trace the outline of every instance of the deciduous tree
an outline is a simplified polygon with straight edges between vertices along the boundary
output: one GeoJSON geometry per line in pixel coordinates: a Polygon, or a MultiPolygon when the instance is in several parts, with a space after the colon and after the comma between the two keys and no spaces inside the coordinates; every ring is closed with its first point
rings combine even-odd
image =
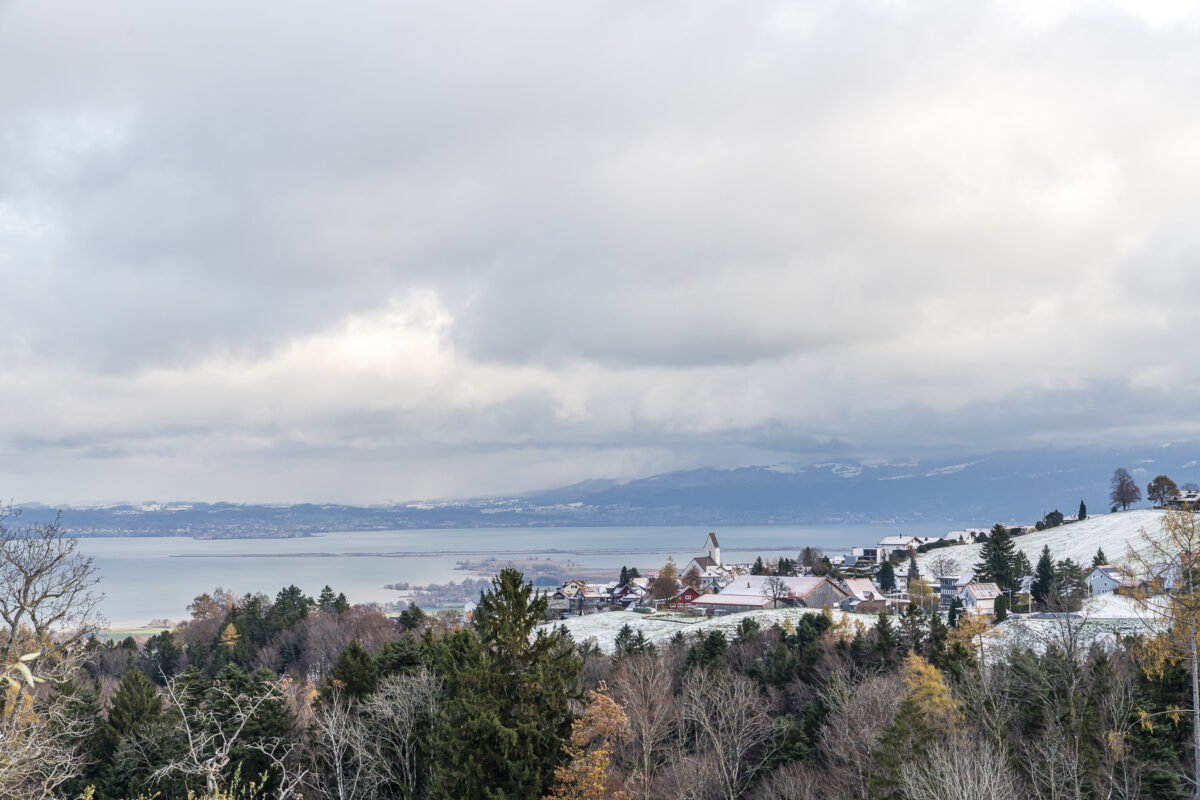
{"type": "Polygon", "coordinates": [[[1123,510],[1127,510],[1129,506],[1142,500],[1141,491],[1136,482],[1128,471],[1124,468],[1118,468],[1113,475],[1111,481],[1110,499],[1114,506],[1120,506],[1123,510]]]}

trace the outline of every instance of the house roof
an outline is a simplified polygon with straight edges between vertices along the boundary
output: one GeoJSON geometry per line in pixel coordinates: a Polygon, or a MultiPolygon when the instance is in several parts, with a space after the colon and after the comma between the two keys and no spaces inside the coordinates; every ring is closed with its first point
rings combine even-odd
{"type": "Polygon", "coordinates": [[[693,563],[702,571],[707,569],[710,567],[718,566],[717,562],[712,558],[708,556],[698,556],[693,558],[689,565],[693,563]]]}
{"type": "Polygon", "coordinates": [[[744,575],[734,580],[722,591],[721,596],[729,596],[734,595],[756,597],[766,597],[771,594],[767,589],[767,582],[776,579],[783,582],[789,597],[802,600],[826,582],[835,587],[840,593],[849,594],[826,577],[809,576],[783,577],[752,575],[744,575]]]}
{"type": "Polygon", "coordinates": [[[722,605],[752,607],[762,607],[772,602],[770,598],[762,595],[749,595],[731,594],[726,591],[719,594],[703,594],[694,601],[692,605],[708,605],[715,606],[722,605]]]}
{"type": "Polygon", "coordinates": [[[883,596],[882,592],[868,579],[864,578],[848,578],[843,581],[844,586],[856,600],[867,600],[878,599],[883,596]]]}
{"type": "Polygon", "coordinates": [[[989,582],[987,583],[972,583],[968,584],[965,590],[971,593],[976,600],[994,599],[999,597],[1002,593],[997,584],[989,582]]]}

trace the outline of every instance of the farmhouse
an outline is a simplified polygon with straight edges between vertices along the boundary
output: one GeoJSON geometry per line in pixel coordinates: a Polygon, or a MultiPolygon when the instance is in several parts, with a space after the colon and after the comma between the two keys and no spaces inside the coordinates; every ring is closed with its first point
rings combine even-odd
{"type": "Polygon", "coordinates": [[[867,578],[849,578],[842,581],[842,586],[849,591],[849,596],[842,600],[838,607],[845,611],[855,611],[864,603],[872,603],[883,600],[884,594],[867,578]]]}
{"type": "Polygon", "coordinates": [[[780,582],[783,595],[778,598],[778,605],[820,608],[826,606],[836,609],[849,593],[827,578],[810,576],[795,577],[741,576],[718,594],[708,594],[700,596],[692,603],[693,607],[702,608],[711,613],[732,613],[775,606],[772,580],[780,582]]]}
{"type": "Polygon", "coordinates": [[[1102,564],[1094,567],[1084,580],[1088,586],[1090,594],[1095,595],[1112,593],[1121,588],[1123,582],[1127,582],[1126,574],[1118,567],[1108,564],[1102,564]]]}

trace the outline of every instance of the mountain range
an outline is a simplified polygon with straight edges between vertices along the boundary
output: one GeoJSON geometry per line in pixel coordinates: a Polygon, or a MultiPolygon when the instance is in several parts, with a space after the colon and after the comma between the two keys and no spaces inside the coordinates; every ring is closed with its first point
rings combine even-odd
{"type": "Polygon", "coordinates": [[[993,522],[1032,523],[1054,509],[1074,515],[1082,500],[1093,513],[1107,510],[1111,475],[1116,468],[1125,467],[1142,486],[1161,473],[1180,483],[1200,481],[1200,446],[1194,443],[1174,443],[1137,449],[999,452],[968,458],[878,464],[850,460],[804,465],[781,465],[677,471],[629,481],[591,480],[555,489],[504,497],[408,502],[366,507],[331,504],[280,505],[190,502],[123,504],[55,508],[35,503],[23,504],[23,521],[46,521],[60,511],[63,526],[82,535],[187,535],[207,538],[301,535],[323,531],[469,527],[664,525],[736,525],[859,522],[936,522],[989,527],[993,522]]]}

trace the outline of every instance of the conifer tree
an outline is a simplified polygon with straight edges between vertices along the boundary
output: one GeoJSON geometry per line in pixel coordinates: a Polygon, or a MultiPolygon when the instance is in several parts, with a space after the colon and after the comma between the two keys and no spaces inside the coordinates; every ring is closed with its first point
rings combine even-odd
{"type": "Polygon", "coordinates": [[[908,580],[910,582],[921,579],[921,576],[915,555],[916,554],[911,554],[909,559],[908,580]]]}
{"type": "Polygon", "coordinates": [[[996,583],[1002,591],[1015,591],[1020,578],[1016,575],[1018,563],[1012,538],[1005,526],[996,524],[980,551],[980,562],[975,565],[976,581],[996,583]]]}
{"type": "Polygon", "coordinates": [[[761,556],[758,556],[751,567],[751,575],[762,575],[765,571],[765,566],[761,556]]]}
{"type": "Polygon", "coordinates": [[[996,622],[1004,622],[1008,617],[1008,608],[1009,602],[1007,596],[1002,593],[994,600],[994,618],[996,622]]]}
{"type": "Polygon", "coordinates": [[[334,613],[337,599],[330,585],[325,585],[319,595],[317,602],[317,607],[321,612],[328,613],[334,613]]]}
{"type": "Polygon", "coordinates": [[[1087,519],[1087,512],[1086,505],[1082,499],[1079,506],[1078,516],[1078,520],[1082,521],[1087,519]]]}
{"type": "Polygon", "coordinates": [[[334,604],[334,612],[340,616],[350,609],[350,605],[344,593],[339,593],[334,604]]]}
{"type": "Polygon", "coordinates": [[[1048,600],[1055,593],[1054,564],[1049,547],[1045,545],[1036,567],[1035,578],[1031,585],[1031,596],[1036,608],[1041,609],[1045,608],[1048,600]]]}
{"type": "Polygon", "coordinates": [[[427,617],[424,611],[414,603],[410,602],[407,608],[400,612],[397,618],[397,623],[404,631],[414,631],[421,627],[424,623],[427,617]]]}
{"type": "Polygon", "coordinates": [[[140,669],[135,667],[126,671],[114,696],[105,727],[106,750],[111,754],[115,749],[119,741],[159,718],[162,710],[162,702],[157,688],[144,674],[140,669]]]}
{"type": "Polygon", "coordinates": [[[1108,564],[1107,557],[1102,548],[1099,548],[1092,561],[1092,567],[1094,568],[1101,565],[1108,564]]]}
{"type": "Polygon", "coordinates": [[[878,663],[888,666],[894,665],[897,661],[898,657],[896,637],[888,615],[881,611],[877,617],[875,628],[875,653],[878,663]]]}
{"type": "Polygon", "coordinates": [[[357,639],[353,639],[342,652],[332,670],[332,678],[339,684],[342,691],[346,696],[357,699],[374,692],[377,685],[378,673],[375,661],[357,639]]]}
{"type": "Polygon", "coordinates": [[[889,559],[883,563],[877,574],[877,578],[881,591],[887,593],[896,591],[896,581],[894,569],[889,559]]]}
{"type": "Polygon", "coordinates": [[[579,698],[578,677],[582,666],[564,630],[538,627],[545,616],[548,601],[545,596],[536,596],[519,571],[506,568],[493,578],[491,589],[482,594],[474,618],[474,629],[457,630],[437,640],[428,630],[424,640],[444,685],[444,704],[435,732],[433,797],[469,800],[502,800],[543,797],[554,778],[554,769],[562,764],[574,717],[570,704],[579,698]]]}
{"type": "Polygon", "coordinates": [[[956,597],[952,599],[949,607],[947,617],[947,624],[949,628],[953,628],[957,627],[959,616],[963,608],[962,600],[956,597]]]}

